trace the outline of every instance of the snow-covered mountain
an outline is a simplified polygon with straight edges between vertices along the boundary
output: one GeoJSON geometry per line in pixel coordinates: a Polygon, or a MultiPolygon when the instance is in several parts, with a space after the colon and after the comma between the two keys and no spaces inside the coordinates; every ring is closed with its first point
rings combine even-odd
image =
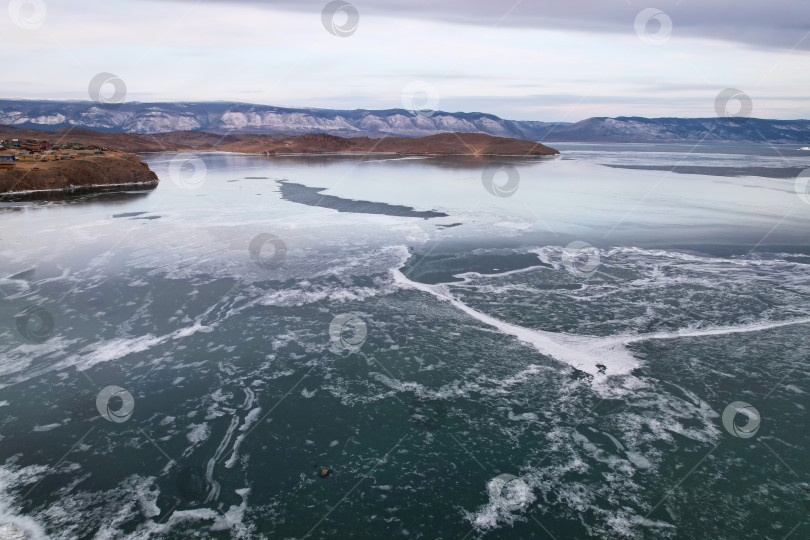
{"type": "Polygon", "coordinates": [[[611,118],[600,117],[587,119],[573,124],[558,127],[548,136],[548,140],[604,142],[719,142],[764,143],[781,144],[785,143],[802,144],[810,141],[810,120],[773,120],[750,118],[659,118],[625,117],[611,118]]]}
{"type": "Polygon", "coordinates": [[[437,112],[429,116],[418,115],[402,109],[383,110],[379,111],[355,110],[298,109],[238,103],[209,102],[205,103],[125,103],[116,108],[108,108],[92,102],[0,100],[0,124],[39,129],[55,129],[72,126],[101,131],[148,134],[181,130],[272,134],[281,133],[293,135],[314,132],[356,136],[360,135],[379,136],[386,134],[405,136],[424,136],[448,131],[489,133],[493,135],[532,139],[548,124],[537,122],[513,122],[483,113],[453,113],[437,112]]]}
{"type": "Polygon", "coordinates": [[[628,142],[736,141],[741,142],[810,143],[810,120],[785,121],[752,119],[743,121],[718,118],[696,119],[663,118],[651,119],[634,117],[592,118],[575,123],[554,123],[506,120],[490,114],[435,112],[431,114],[418,114],[402,109],[378,110],[343,110],[283,108],[264,105],[221,102],[144,103],[130,102],[111,108],[87,101],[50,101],[0,100],[0,123],[17,127],[51,130],[72,126],[100,131],[147,134],[185,130],[196,131],[269,134],[280,133],[292,135],[316,132],[345,136],[364,136],[377,137],[385,135],[413,137],[430,135],[442,132],[479,132],[499,136],[551,141],[628,142]]]}

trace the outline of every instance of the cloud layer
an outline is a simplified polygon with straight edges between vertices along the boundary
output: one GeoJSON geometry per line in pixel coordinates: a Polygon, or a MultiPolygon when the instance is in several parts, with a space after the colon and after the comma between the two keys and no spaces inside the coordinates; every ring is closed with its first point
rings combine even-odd
{"type": "MultiPolygon", "coordinates": [[[[350,2],[362,15],[411,18],[487,27],[495,26],[614,33],[633,33],[636,16],[644,9],[654,8],[664,12],[672,21],[673,33],[677,35],[720,40],[769,48],[810,50],[810,11],[806,2],[791,0],[678,0],[650,2],[635,0],[509,0],[502,2],[487,0],[358,0],[350,2]]],[[[320,12],[327,2],[319,0],[201,0],[225,6],[242,3],[275,10],[281,9],[305,12],[320,12]]]]}
{"type": "MultiPolygon", "coordinates": [[[[635,0],[576,0],[558,1],[516,0],[508,4],[478,0],[410,1],[376,0],[353,1],[360,23],[341,34],[322,22],[325,0],[122,0],[106,3],[95,0],[14,0],[25,8],[0,19],[1,98],[88,99],[89,82],[100,73],[111,73],[125,81],[129,101],[239,101],[289,107],[388,109],[402,107],[409,87],[427,88],[437,102],[429,107],[443,110],[493,113],[512,120],[575,121],[592,116],[713,117],[715,99],[725,88],[737,88],[751,96],[755,117],[787,119],[808,118],[810,40],[801,33],[810,29],[809,11],[790,1],[750,2],[682,0],[652,8],[635,0]]],[[[339,12],[333,22],[344,27],[339,12]]]]}

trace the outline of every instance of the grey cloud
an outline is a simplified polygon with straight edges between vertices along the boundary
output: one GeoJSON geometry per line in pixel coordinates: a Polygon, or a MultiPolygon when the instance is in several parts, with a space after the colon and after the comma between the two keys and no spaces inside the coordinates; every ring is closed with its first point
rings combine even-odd
{"type": "MultiPolygon", "coordinates": [[[[578,31],[634,34],[634,19],[642,9],[651,7],[659,9],[669,15],[673,22],[673,40],[680,36],[707,38],[742,43],[757,47],[785,49],[810,50],[810,10],[806,2],[795,0],[681,0],[642,2],[638,0],[531,0],[496,2],[489,0],[355,0],[351,2],[361,14],[375,15],[396,16],[484,26],[545,28],[578,31]]],[[[311,11],[319,16],[327,1],[315,0],[236,0],[240,3],[293,11],[311,11]]],[[[220,3],[225,7],[234,4],[234,0],[201,0],[210,3],[220,3]]]]}

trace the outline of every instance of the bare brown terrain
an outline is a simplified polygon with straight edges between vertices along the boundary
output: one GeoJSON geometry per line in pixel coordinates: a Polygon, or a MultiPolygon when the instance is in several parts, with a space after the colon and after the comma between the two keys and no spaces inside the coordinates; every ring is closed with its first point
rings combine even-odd
{"type": "Polygon", "coordinates": [[[247,134],[235,134],[221,135],[212,133],[192,131],[182,131],[149,135],[97,132],[84,129],[74,129],[51,132],[19,129],[7,126],[0,126],[0,137],[32,138],[54,142],[70,140],[113,148],[126,152],[149,152],[195,150],[209,150],[261,154],[285,154],[374,152],[410,155],[466,155],[543,156],[560,154],[557,150],[533,141],[493,136],[481,133],[445,133],[419,138],[389,137],[378,138],[358,137],[348,138],[316,133],[292,137],[286,137],[282,135],[258,136],[247,134]]]}
{"type": "Polygon", "coordinates": [[[374,139],[366,137],[344,138],[326,134],[310,134],[288,138],[256,137],[227,143],[217,146],[216,150],[271,155],[285,154],[338,153],[390,153],[404,155],[464,155],[487,156],[544,156],[560,154],[557,150],[532,141],[500,137],[477,133],[444,133],[420,138],[401,138],[389,137],[374,139]]]}
{"type": "Polygon", "coordinates": [[[51,132],[27,129],[20,129],[9,126],[0,125],[0,138],[11,138],[44,140],[54,143],[73,141],[77,141],[87,145],[98,145],[116,149],[125,152],[146,152],[177,151],[195,149],[211,149],[219,145],[238,141],[248,136],[244,135],[221,135],[204,132],[182,131],[149,135],[145,135],[118,133],[108,133],[76,128],[72,129],[63,129],[51,132]]]}
{"type": "MultiPolygon", "coordinates": [[[[10,140],[47,142],[53,145],[64,145],[72,141],[85,146],[103,147],[107,150],[98,155],[79,155],[69,160],[41,160],[37,157],[30,157],[24,161],[27,152],[20,152],[12,168],[0,168],[0,193],[47,190],[73,190],[85,188],[102,188],[119,185],[125,186],[140,185],[144,187],[156,186],[158,182],[156,174],[134,153],[202,149],[214,148],[218,144],[237,141],[239,137],[196,132],[175,132],[150,136],[115,133],[105,133],[82,129],[67,129],[51,132],[0,126],[0,139],[10,140]]],[[[6,148],[0,154],[12,154],[15,148],[6,148]]]]}
{"type": "Polygon", "coordinates": [[[244,134],[222,135],[204,132],[185,131],[148,135],[97,132],[84,129],[67,129],[51,132],[0,126],[0,139],[8,139],[46,141],[54,145],[63,145],[70,141],[88,146],[104,147],[103,155],[84,155],[69,161],[17,161],[12,168],[0,169],[0,193],[35,190],[75,189],[84,186],[104,186],[122,184],[157,184],[157,176],[134,153],[169,151],[222,151],[266,155],[379,153],[405,155],[537,156],[559,155],[557,150],[532,141],[499,137],[478,133],[445,133],[419,138],[384,137],[377,139],[362,137],[347,138],[324,134],[313,134],[291,137],[281,135],[259,136],[244,134]]]}
{"type": "Polygon", "coordinates": [[[155,173],[135,155],[122,153],[113,153],[97,156],[90,156],[68,161],[23,163],[10,170],[0,170],[0,193],[40,190],[68,190],[92,186],[101,186],[142,184],[146,187],[157,185],[158,179],[155,173]]]}

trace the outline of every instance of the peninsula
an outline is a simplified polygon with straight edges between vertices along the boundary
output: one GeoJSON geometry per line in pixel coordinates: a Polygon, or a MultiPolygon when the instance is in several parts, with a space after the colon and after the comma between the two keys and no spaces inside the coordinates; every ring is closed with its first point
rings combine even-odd
{"type": "Polygon", "coordinates": [[[524,157],[557,155],[559,151],[534,141],[493,136],[482,133],[445,133],[417,138],[389,137],[379,138],[359,137],[347,138],[321,133],[313,134],[284,138],[261,136],[228,143],[216,148],[217,150],[270,155],[288,154],[359,153],[383,153],[405,155],[424,155],[517,156],[524,157]]]}
{"type": "Polygon", "coordinates": [[[0,194],[44,190],[59,190],[70,191],[114,188],[155,187],[159,179],[135,153],[170,151],[216,151],[254,154],[267,156],[329,154],[355,155],[362,154],[382,154],[412,156],[446,156],[453,155],[477,157],[496,156],[531,157],[558,155],[559,151],[534,141],[494,136],[481,133],[444,133],[418,138],[394,137],[371,138],[367,137],[346,138],[322,133],[312,133],[298,136],[241,134],[219,135],[205,132],[183,131],[150,135],[96,132],[84,129],[66,129],[50,132],[0,126],[0,194]]]}
{"type": "Polygon", "coordinates": [[[0,194],[36,191],[64,191],[68,192],[116,187],[156,187],[158,180],[156,174],[134,154],[125,153],[108,147],[72,140],[68,141],[54,140],[46,133],[42,133],[46,138],[21,137],[10,135],[0,135],[0,194]]]}

